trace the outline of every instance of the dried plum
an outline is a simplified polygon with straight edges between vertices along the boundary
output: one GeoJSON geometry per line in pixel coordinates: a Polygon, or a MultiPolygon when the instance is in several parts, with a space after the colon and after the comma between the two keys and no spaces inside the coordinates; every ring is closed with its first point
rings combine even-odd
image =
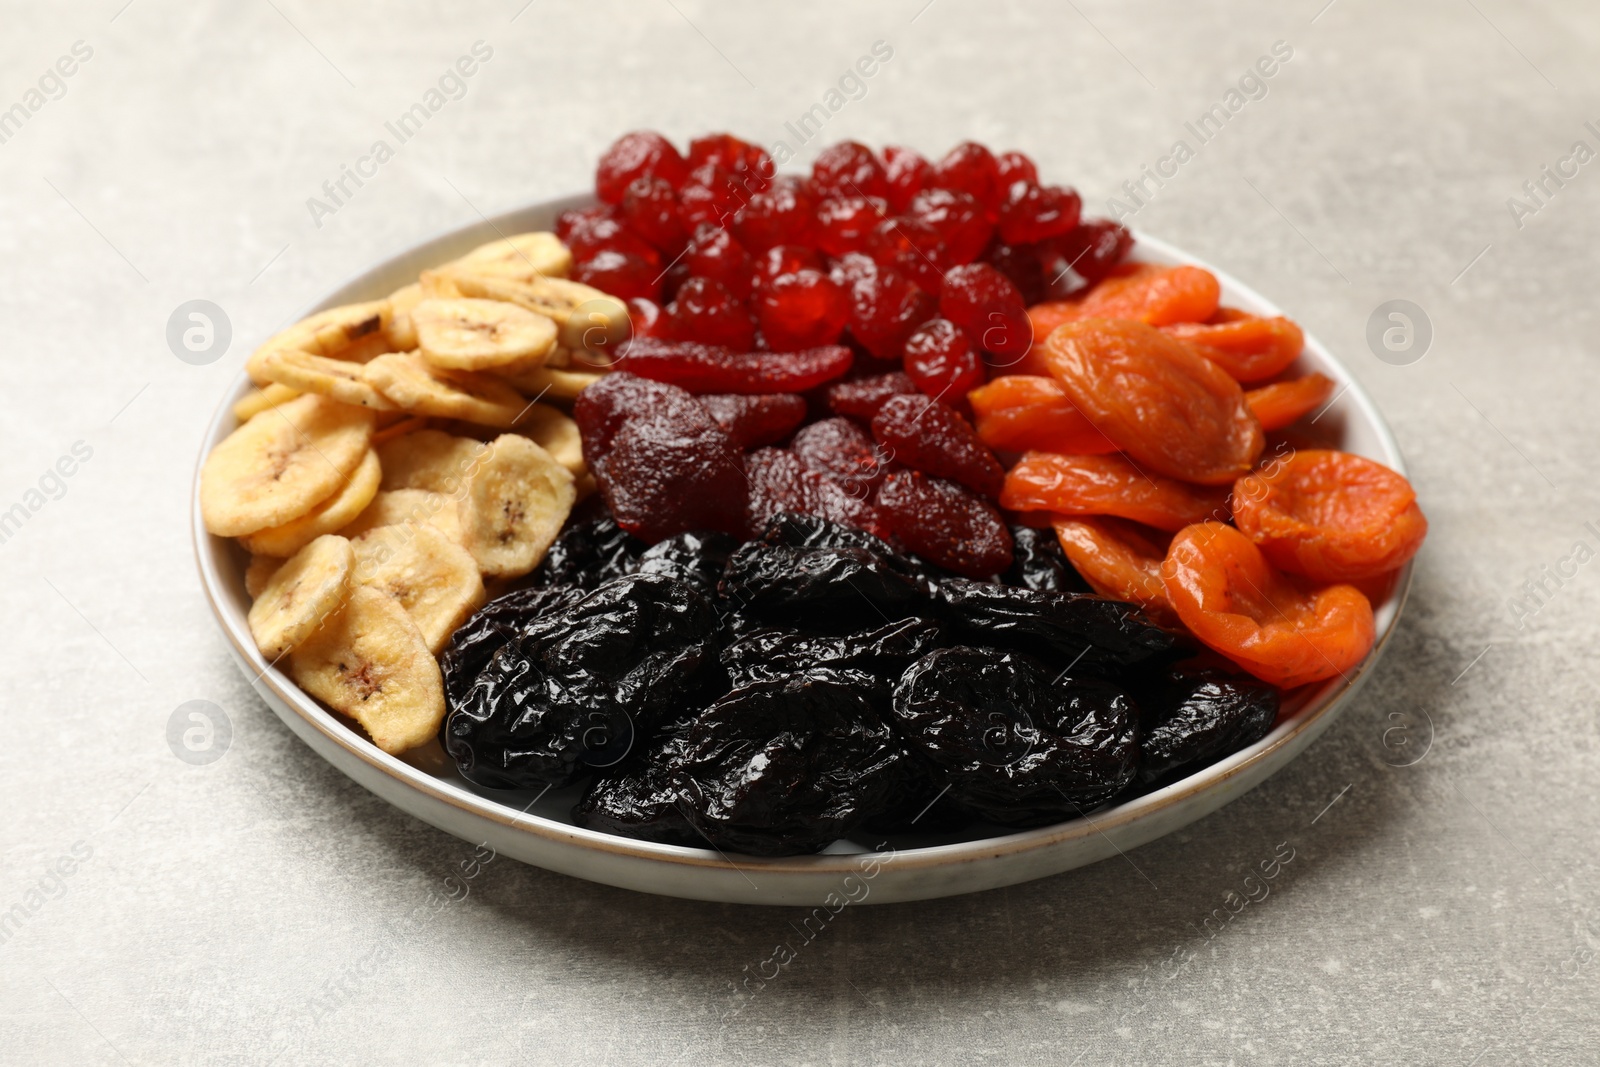
{"type": "Polygon", "coordinates": [[[710,603],[688,584],[657,573],[616,578],[567,608],[539,616],[521,627],[517,639],[496,651],[461,702],[452,703],[442,734],[446,749],[466,779],[491,788],[534,788],[569,784],[592,767],[613,765],[626,755],[636,734],[654,730],[690,692],[702,667],[714,658],[718,619],[710,603]]]}
{"type": "Polygon", "coordinates": [[[749,541],[732,555],[720,588],[721,596],[752,616],[780,625],[800,625],[837,633],[857,628],[863,619],[880,619],[885,622],[932,613],[926,585],[892,563],[889,557],[865,547],[795,547],[749,541]]]}
{"type": "Polygon", "coordinates": [[[572,605],[586,595],[586,590],[570,583],[521,589],[504,595],[488,603],[455,631],[441,663],[447,700],[452,707],[464,701],[481,671],[500,648],[516,638],[522,627],[539,617],[572,605]]]}
{"type": "Polygon", "coordinates": [[[1152,623],[1136,605],[1088,594],[1048,592],[953,578],[939,584],[938,598],[954,630],[977,642],[1011,648],[1037,655],[1060,670],[1074,664],[1081,673],[1094,673],[1132,666],[1174,649],[1176,637],[1152,623]]]}
{"type": "Polygon", "coordinates": [[[903,759],[901,769],[882,808],[866,820],[863,828],[870,832],[889,834],[923,833],[928,834],[947,833],[971,822],[973,816],[952,797],[948,776],[915,747],[902,744],[903,759]]]}
{"type": "Polygon", "coordinates": [[[953,798],[991,821],[1010,826],[1040,825],[1077,816],[1117,794],[1134,778],[1138,754],[1138,713],[1127,693],[1109,683],[1087,678],[1052,678],[1040,665],[1025,655],[985,648],[957,647],[932,652],[908,669],[894,692],[893,714],[905,737],[949,777],[953,798]]]}
{"type": "Polygon", "coordinates": [[[553,585],[570,584],[592,590],[604,582],[632,571],[636,559],[645,549],[645,544],[621,529],[608,512],[577,522],[569,522],[551,546],[534,576],[536,583],[553,585]]]}
{"type": "Polygon", "coordinates": [[[735,687],[759,681],[768,681],[816,667],[857,670],[876,678],[883,695],[887,695],[906,667],[939,645],[943,634],[934,620],[912,617],[869,630],[840,635],[817,635],[779,629],[757,631],[734,641],[723,649],[720,659],[735,687]]]}
{"type": "Polygon", "coordinates": [[[595,778],[574,807],[573,820],[577,826],[639,840],[692,847],[706,844],[688,823],[675,779],[687,738],[681,732],[668,732],[657,737],[634,759],[628,760],[624,768],[595,778]]]}
{"type": "Polygon", "coordinates": [[[1198,769],[1261,739],[1271,730],[1279,711],[1280,693],[1275,687],[1248,677],[1231,675],[1209,670],[1191,671],[1179,669],[1163,677],[1147,692],[1141,692],[1142,723],[1140,780],[1151,782],[1178,768],[1198,769]]]}
{"type": "Polygon", "coordinates": [[[886,802],[904,756],[893,733],[863,693],[861,679],[848,672],[813,669],[778,680],[740,687],[705,709],[692,723],[675,782],[681,787],[691,825],[718,849],[760,855],[812,853],[851,833],[886,802]]]}
{"type": "Polygon", "coordinates": [[[1010,529],[1013,543],[1013,564],[1000,578],[1007,585],[1048,592],[1091,592],[1090,588],[1069,563],[1054,530],[1013,524],[1010,529]]]}
{"type": "Polygon", "coordinates": [[[633,572],[664,574],[686,582],[708,598],[716,596],[717,588],[729,558],[740,542],[728,534],[716,531],[689,531],[661,541],[644,551],[634,563],[633,572]]]}

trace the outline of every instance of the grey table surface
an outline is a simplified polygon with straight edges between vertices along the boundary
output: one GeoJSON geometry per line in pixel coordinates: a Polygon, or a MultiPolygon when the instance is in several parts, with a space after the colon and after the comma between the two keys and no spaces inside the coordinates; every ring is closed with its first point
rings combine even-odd
{"type": "Polygon", "coordinates": [[[1600,1056],[1593,644],[1600,598],[1600,492],[1593,483],[1600,169],[1599,15],[1582,0],[1482,0],[980,4],[967,0],[761,6],[685,0],[423,4],[98,0],[66,6],[6,2],[0,12],[0,108],[24,105],[0,144],[1,510],[22,503],[29,518],[0,543],[5,745],[0,757],[0,1061],[70,1063],[1588,1063],[1600,1056]],[[1343,356],[1389,416],[1433,526],[1388,660],[1349,712],[1293,765],[1230,807],[1121,859],[1006,890],[914,905],[849,908],[754,997],[738,984],[795,931],[796,912],[656,899],[498,861],[473,880],[468,898],[415,920],[472,848],[384,805],[313,756],[255,697],[228,657],[199,588],[184,519],[200,431],[254,342],[373,259],[479,214],[586,187],[598,152],[637,126],[686,137],[724,127],[810,160],[820,144],[847,137],[941,152],[964,137],[1024,149],[1098,211],[1125,199],[1135,222],[1254,283],[1343,356]],[[323,192],[480,41],[493,53],[374,175],[334,205],[323,192]],[[190,299],[213,300],[232,322],[231,347],[208,366],[180,362],[165,340],[169,315],[190,299]],[[168,722],[191,699],[217,704],[232,734],[220,758],[200,766],[174,757],[168,722]],[[805,144],[788,131],[880,40],[893,52],[805,144]],[[1418,304],[1432,340],[1395,353],[1367,342],[1374,309],[1397,298],[1418,304]],[[1246,80],[1228,124],[1203,143],[1188,129],[1281,41],[1293,52],[1268,80],[1246,80]],[[1249,874],[1277,857],[1269,893],[1230,917],[1249,874]],[[1146,164],[1176,174],[1129,197],[1146,164]],[[1181,139],[1193,158],[1161,164],[1181,139]]]}

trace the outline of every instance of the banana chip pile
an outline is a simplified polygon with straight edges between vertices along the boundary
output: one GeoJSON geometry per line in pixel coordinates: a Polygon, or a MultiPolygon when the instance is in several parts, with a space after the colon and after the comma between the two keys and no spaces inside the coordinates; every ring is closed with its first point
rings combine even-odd
{"type": "Polygon", "coordinates": [[[236,538],[252,555],[244,580],[253,601],[248,624],[264,657],[285,662],[303,690],[360,724],[384,752],[401,753],[432,740],[446,711],[438,658],[456,628],[486,601],[486,584],[524,576],[540,563],[578,498],[594,490],[576,424],[562,408],[606,370],[605,347],[628,335],[627,309],[619,299],[567,279],[572,254],[553,234],[540,232],[501,239],[430,271],[383,300],[324,310],[272,337],[246,363],[255,388],[232,409],[240,424],[204,461],[200,483],[201,516],[211,534],[236,538]]]}

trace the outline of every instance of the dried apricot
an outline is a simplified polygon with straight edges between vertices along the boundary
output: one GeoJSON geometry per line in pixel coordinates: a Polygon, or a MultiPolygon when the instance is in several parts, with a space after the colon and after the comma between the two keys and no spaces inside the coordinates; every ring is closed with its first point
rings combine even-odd
{"type": "Polygon", "coordinates": [[[1044,345],[1043,359],[1072,402],[1109,439],[1144,468],[1167,476],[1208,485],[1224,484],[1249,471],[1263,447],[1262,426],[1250,412],[1238,382],[1191,347],[1147,325],[1127,320],[1092,319],[1061,325],[1044,345]]]}
{"type": "Polygon", "coordinates": [[[1018,374],[998,377],[967,394],[976,419],[976,429],[981,439],[993,449],[1017,452],[1035,451],[1071,454],[1101,454],[1117,451],[1117,447],[1099,431],[1067,397],[1060,384],[1052,378],[1018,374]]]}
{"type": "Polygon", "coordinates": [[[1000,497],[1001,506],[1013,511],[1044,511],[1074,515],[1114,515],[1170,531],[1211,519],[1228,519],[1227,493],[1219,488],[1209,490],[1158,475],[1146,475],[1121,455],[1064,455],[1030,451],[1007,473],[1000,497]]]}
{"type": "Polygon", "coordinates": [[[1323,405],[1333,393],[1335,385],[1333,380],[1318,372],[1295,379],[1271,384],[1245,392],[1246,403],[1266,431],[1282,429],[1323,405]]]}
{"type": "Polygon", "coordinates": [[[1409,482],[1399,474],[1371,460],[1353,454],[1328,450],[1303,450],[1237,481],[1233,493],[1236,524],[1276,567],[1322,581],[1351,581],[1372,577],[1397,568],[1413,557],[1425,537],[1428,525],[1409,482]]]}
{"type": "Polygon", "coordinates": [[[1182,322],[1163,326],[1166,332],[1198,347],[1201,352],[1240,382],[1247,383],[1266,380],[1282,372],[1299,356],[1304,344],[1303,332],[1295,323],[1284,317],[1264,318],[1229,309],[1221,309],[1209,322],[1182,322]]]}
{"type": "Polygon", "coordinates": [[[1193,266],[1164,267],[1152,264],[1131,264],[1111,275],[1077,301],[1059,301],[1036,305],[1028,311],[1036,342],[1043,342],[1055,328],[1065,322],[1092,318],[1129,319],[1160,327],[1178,323],[1204,323],[1218,310],[1221,285],[1209,271],[1193,266]]]}
{"type": "Polygon", "coordinates": [[[1166,554],[1166,539],[1158,541],[1143,528],[1123,520],[1106,517],[1057,517],[1052,523],[1061,547],[1074,568],[1098,594],[1115,599],[1139,604],[1157,622],[1170,626],[1177,620],[1168,600],[1160,570],[1166,554]]]}
{"type": "Polygon", "coordinates": [[[1375,629],[1370,603],[1358,589],[1345,583],[1311,588],[1273,568],[1251,540],[1231,526],[1207,521],[1176,533],[1161,569],[1169,604],[1197,639],[1261,679],[1286,688],[1343,675],[1363,659],[1373,644],[1375,629]]]}

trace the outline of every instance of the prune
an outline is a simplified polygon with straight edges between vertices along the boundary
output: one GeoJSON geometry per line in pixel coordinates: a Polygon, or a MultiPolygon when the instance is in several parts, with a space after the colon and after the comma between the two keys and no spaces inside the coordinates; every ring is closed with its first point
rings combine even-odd
{"type": "Polygon", "coordinates": [[[1134,779],[1138,756],[1138,712],[1125,691],[1095,679],[1055,678],[1026,656],[987,648],[958,647],[934,651],[908,669],[893,694],[894,716],[905,737],[948,776],[954,798],[991,821],[1010,826],[1041,825],[1079,815],[1117,794],[1134,779]]]}
{"type": "Polygon", "coordinates": [[[795,456],[809,468],[838,482],[856,498],[865,499],[887,471],[887,466],[871,436],[848,418],[836,417],[810,423],[795,435],[791,448],[795,456]]]}
{"type": "Polygon", "coordinates": [[[797,394],[777,393],[754,395],[726,394],[706,394],[699,397],[700,401],[732,439],[735,447],[741,450],[748,450],[775,443],[787,437],[801,424],[807,413],[805,398],[797,394]]]}
{"type": "Polygon", "coordinates": [[[847,672],[813,669],[778,680],[742,686],[709,706],[691,723],[681,765],[673,778],[683,792],[689,823],[717,848],[756,855],[784,855],[815,852],[851,833],[873,812],[881,809],[896,779],[903,754],[892,731],[862,694],[860,679],[847,672]]]}
{"type": "MultiPolygon", "coordinates": [[[[534,574],[534,581],[541,586],[574,585],[590,592],[605,582],[630,572],[634,561],[647,546],[620,528],[610,514],[603,513],[578,521],[570,521],[553,543],[534,574]]],[[[490,608],[504,600],[510,600],[510,595],[490,603],[490,608]]]]}
{"type": "Polygon", "coordinates": [[[1005,584],[1044,592],[1090,592],[1089,587],[1069,563],[1054,530],[1013,524],[1010,528],[1013,544],[1013,563],[1000,577],[1005,584]]]}
{"type": "Polygon", "coordinates": [[[825,396],[828,408],[836,414],[849,416],[869,422],[885,402],[892,396],[904,394],[918,394],[917,386],[902,372],[896,371],[888,373],[840,382],[828,387],[825,396]]]}
{"type": "Polygon", "coordinates": [[[952,798],[948,777],[914,746],[902,743],[903,758],[900,771],[881,809],[866,820],[863,830],[884,834],[904,834],[915,833],[940,834],[956,830],[972,821],[972,814],[952,798]]]}
{"type": "Polygon", "coordinates": [[[752,616],[781,625],[800,625],[826,632],[850,632],[864,618],[880,618],[887,621],[931,613],[927,586],[884,554],[867,547],[836,546],[800,547],[751,542],[740,547],[731,558],[720,588],[721,595],[752,616]]]}
{"type": "Polygon", "coordinates": [[[894,461],[916,470],[961,484],[992,499],[998,496],[1007,476],[991,450],[983,443],[969,422],[951,407],[920,395],[892,396],[884,402],[872,420],[873,435],[894,461]]]}
{"type": "Polygon", "coordinates": [[[845,374],[853,363],[850,350],[841,346],[825,346],[788,353],[739,352],[713,345],[636,338],[624,352],[624,366],[635,374],[658,381],[674,384],[692,393],[726,393],[751,394],[804,392],[845,374]]]}
{"type": "Polygon", "coordinates": [[[687,584],[657,573],[616,578],[569,607],[534,618],[521,627],[517,640],[501,647],[477,676],[465,699],[451,705],[442,731],[445,748],[467,780],[489,788],[562,787],[595,767],[611,766],[625,757],[635,738],[652,732],[690,691],[701,668],[714,659],[718,618],[710,602],[687,584]]]}
{"type": "Polygon", "coordinates": [[[950,575],[929,566],[924,560],[897,552],[883,537],[863,529],[849,526],[810,514],[800,513],[783,513],[773,517],[761,532],[760,540],[765,544],[800,548],[849,548],[862,549],[879,558],[889,567],[915,580],[930,598],[934,595],[933,581],[950,575]]]}
{"type": "Polygon", "coordinates": [[[1090,674],[1131,666],[1172,651],[1177,638],[1151,623],[1136,606],[1089,594],[1059,593],[988,584],[957,578],[939,583],[938,598],[953,629],[974,641],[1033,653],[1059,670],[1075,664],[1078,671],[1090,674]]]}
{"type": "Polygon", "coordinates": [[[768,681],[816,667],[857,670],[876,679],[885,699],[907,666],[940,645],[944,633],[933,619],[910,617],[872,629],[841,635],[808,634],[786,628],[755,631],[728,644],[719,656],[735,688],[757,681],[768,681]]]}
{"type": "Polygon", "coordinates": [[[1280,693],[1275,687],[1250,679],[1207,670],[1193,671],[1179,668],[1141,694],[1142,729],[1139,777],[1145,782],[1154,781],[1175,768],[1204,766],[1258,741],[1272,729],[1280,707],[1280,693]]]}
{"type": "Polygon", "coordinates": [[[882,530],[882,522],[866,494],[857,495],[833,478],[808,468],[794,453],[782,449],[764,448],[750,454],[746,460],[749,499],[746,530],[753,532],[764,528],[772,517],[784,512],[806,513],[876,532],[882,530]]]}
{"type": "Polygon", "coordinates": [[[577,826],[634,839],[689,847],[704,846],[704,841],[688,823],[678,788],[674,781],[686,741],[684,734],[674,731],[661,734],[614,772],[596,777],[573,808],[573,821],[577,826]]]}
{"type": "Polygon", "coordinates": [[[501,596],[487,604],[456,629],[442,658],[441,666],[448,705],[453,707],[465,701],[478,676],[498,650],[515,639],[524,625],[541,616],[572,606],[590,591],[575,584],[553,584],[522,589],[501,596]]]}
{"type": "Polygon", "coordinates": [[[717,588],[728,560],[738,543],[731,535],[715,531],[691,531],[678,534],[646,549],[635,561],[633,572],[663,574],[687,583],[708,598],[716,596],[717,588]]]}
{"type": "Polygon", "coordinates": [[[628,185],[640,176],[663,178],[674,186],[681,184],[687,172],[687,165],[674,146],[661,135],[652,131],[634,131],[622,136],[602,155],[597,169],[596,192],[599,199],[609,205],[621,202],[628,185]]]}

